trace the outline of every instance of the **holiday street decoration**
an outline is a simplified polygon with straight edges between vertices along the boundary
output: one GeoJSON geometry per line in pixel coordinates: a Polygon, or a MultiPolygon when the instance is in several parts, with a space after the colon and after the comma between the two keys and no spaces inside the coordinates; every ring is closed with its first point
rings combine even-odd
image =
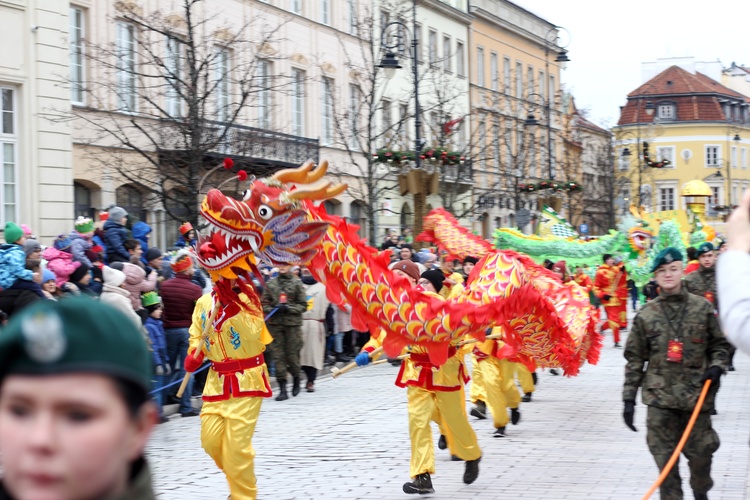
{"type": "MultiPolygon", "coordinates": [[[[420,159],[424,161],[429,161],[435,163],[439,162],[444,165],[461,165],[465,163],[465,158],[461,153],[440,148],[434,148],[421,152],[420,159]]],[[[385,149],[380,149],[373,156],[374,163],[393,163],[402,164],[415,160],[415,153],[412,151],[396,151],[385,149]]]]}
{"type": "Polygon", "coordinates": [[[649,151],[649,146],[647,142],[643,142],[643,155],[644,161],[648,167],[655,168],[663,168],[668,166],[672,163],[666,159],[659,161],[651,161],[649,151]]]}
{"type": "Polygon", "coordinates": [[[522,183],[518,185],[518,191],[524,193],[546,190],[551,190],[554,192],[566,191],[564,192],[581,192],[583,187],[576,181],[561,182],[550,180],[544,180],[537,183],[522,183]]]}

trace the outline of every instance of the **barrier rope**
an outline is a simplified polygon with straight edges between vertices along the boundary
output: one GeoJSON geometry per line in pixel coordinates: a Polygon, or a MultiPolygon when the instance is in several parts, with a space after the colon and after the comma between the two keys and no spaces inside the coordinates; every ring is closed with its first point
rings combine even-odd
{"type": "Polygon", "coordinates": [[[708,392],[711,382],[710,378],[705,383],[699,397],[690,419],[682,436],[678,444],[668,462],[655,482],[642,498],[642,500],[648,500],[651,496],[661,485],[677,461],[682,450],[691,432],[696,421],[708,392]]]}

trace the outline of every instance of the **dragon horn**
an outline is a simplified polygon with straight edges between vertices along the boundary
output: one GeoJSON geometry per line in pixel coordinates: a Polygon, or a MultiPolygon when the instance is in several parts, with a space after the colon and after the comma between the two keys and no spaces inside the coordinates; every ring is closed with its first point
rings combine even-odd
{"type": "Polygon", "coordinates": [[[286,169],[276,172],[271,178],[283,183],[308,183],[309,174],[315,166],[314,162],[312,160],[308,160],[301,166],[295,169],[286,169]]]}
{"type": "Polygon", "coordinates": [[[347,184],[341,184],[333,186],[331,182],[328,182],[317,188],[307,190],[299,189],[288,194],[290,200],[325,200],[336,196],[344,192],[348,186],[347,184]]]}

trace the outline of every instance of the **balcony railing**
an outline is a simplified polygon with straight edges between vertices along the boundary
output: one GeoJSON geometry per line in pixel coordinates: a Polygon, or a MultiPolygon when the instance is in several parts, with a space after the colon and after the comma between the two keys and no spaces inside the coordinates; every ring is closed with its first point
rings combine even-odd
{"type": "Polygon", "coordinates": [[[441,168],[443,169],[442,182],[449,184],[460,184],[473,185],[473,169],[471,160],[467,160],[463,165],[445,165],[441,168]]]}
{"type": "MultiPolygon", "coordinates": [[[[239,125],[230,125],[223,139],[218,145],[215,152],[218,154],[244,158],[253,162],[262,162],[271,163],[281,166],[291,166],[298,165],[307,160],[319,161],[319,140],[262,129],[239,125]]],[[[209,131],[217,136],[224,132],[226,124],[221,122],[209,122],[209,131]]]]}

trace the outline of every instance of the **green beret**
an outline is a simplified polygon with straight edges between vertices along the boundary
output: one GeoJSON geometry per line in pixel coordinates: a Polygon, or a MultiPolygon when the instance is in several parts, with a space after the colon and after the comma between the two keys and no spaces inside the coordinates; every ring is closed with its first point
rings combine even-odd
{"type": "Polygon", "coordinates": [[[0,333],[0,381],[10,374],[49,375],[68,373],[93,373],[107,375],[134,383],[149,391],[152,367],[150,354],[143,335],[131,318],[111,306],[89,298],[77,297],[58,302],[50,301],[39,301],[12,317],[8,324],[0,333]]]}
{"type": "Polygon", "coordinates": [[[699,257],[704,254],[715,250],[713,244],[710,242],[703,242],[698,248],[696,254],[699,257]]]}
{"type": "Polygon", "coordinates": [[[677,249],[673,247],[668,247],[660,252],[656,257],[650,272],[654,273],[660,266],[671,263],[677,261],[683,261],[683,257],[681,252],[677,249]]]}

